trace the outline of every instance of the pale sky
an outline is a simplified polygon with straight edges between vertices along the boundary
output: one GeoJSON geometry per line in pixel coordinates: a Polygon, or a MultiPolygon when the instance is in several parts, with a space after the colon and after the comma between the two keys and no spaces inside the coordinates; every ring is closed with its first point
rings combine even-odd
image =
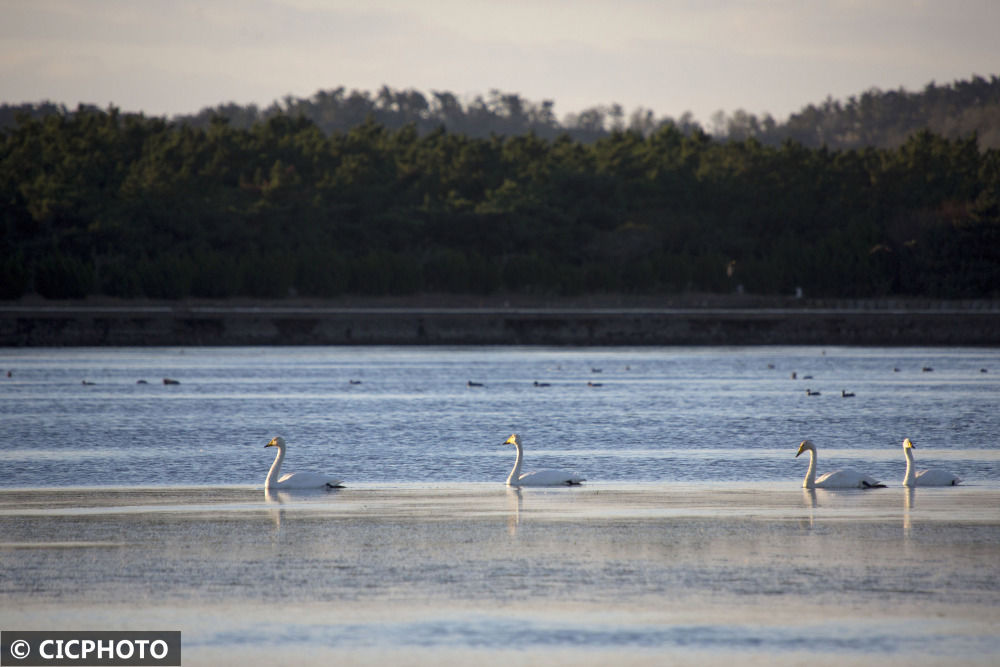
{"type": "Polygon", "coordinates": [[[380,87],[453,92],[465,101],[496,88],[533,101],[553,100],[557,117],[589,107],[619,103],[629,112],[641,106],[664,118],[690,111],[704,124],[716,110],[770,113],[780,121],[809,103],[821,103],[828,95],[842,100],[872,88],[920,90],[926,85],[1000,73],[1000,0],[413,0],[0,0],[0,102],[11,104],[47,100],[74,107],[81,102],[170,117],[226,102],[264,106],[287,95],[302,97],[341,86],[376,93],[380,87]]]}

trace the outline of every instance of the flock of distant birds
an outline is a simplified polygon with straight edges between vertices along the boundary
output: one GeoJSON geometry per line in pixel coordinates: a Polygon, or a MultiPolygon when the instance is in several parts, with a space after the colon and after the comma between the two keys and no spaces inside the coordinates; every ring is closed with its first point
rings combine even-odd
{"type": "MultiPolygon", "coordinates": [[[[179,381],[174,379],[168,378],[163,378],[163,385],[178,385],[181,383],[179,381]]],[[[81,383],[85,386],[96,386],[97,383],[84,379],[81,383]]],[[[149,384],[147,380],[141,379],[135,383],[139,385],[144,385],[149,384]]]]}
{"type": "MultiPolygon", "coordinates": [[[[484,382],[468,380],[466,386],[470,388],[482,388],[486,386],[484,382]]],[[[532,383],[534,387],[544,388],[553,386],[548,382],[540,382],[536,380],[532,383]]],[[[162,383],[166,385],[179,385],[180,381],[169,378],[163,378],[162,383]]],[[[846,390],[841,390],[841,398],[853,398],[857,394],[846,390]]],[[[822,395],[820,391],[814,391],[810,388],[805,388],[806,396],[818,396],[822,395]]],[[[604,383],[588,381],[585,386],[592,387],[602,387],[604,383]]],[[[361,385],[362,381],[358,379],[348,379],[349,385],[361,385]]],[[[96,382],[84,379],[81,385],[88,386],[96,386],[96,382]]],[[[925,373],[934,371],[933,367],[923,366],[920,370],[925,373]]],[[[815,379],[813,375],[802,375],[801,380],[810,380],[815,379]]],[[[591,373],[603,373],[601,368],[591,367],[591,373]]],[[[797,372],[793,371],[790,377],[794,380],[799,379],[797,372]]],[[[147,380],[141,379],[135,383],[142,385],[149,384],[147,380]]],[[[987,368],[980,368],[979,373],[984,374],[989,373],[987,368]]],[[[6,375],[10,379],[13,374],[11,370],[7,370],[6,375]]],[[[775,369],[774,364],[768,364],[768,369],[775,369]]],[[[900,372],[900,367],[894,367],[893,372],[900,372]]],[[[630,366],[626,366],[625,371],[630,370],[630,366]]]]}
{"type": "MultiPolygon", "coordinates": [[[[841,390],[841,396],[844,398],[852,398],[856,396],[855,393],[845,390],[841,390]]],[[[806,388],[805,392],[807,396],[820,396],[821,392],[806,388]]],[[[920,369],[925,373],[934,371],[933,367],[925,366],[920,369]]],[[[810,380],[815,378],[810,375],[805,375],[801,378],[804,380],[810,380]]],[[[797,373],[793,371],[790,378],[794,380],[798,379],[797,373]]],[[[979,369],[980,374],[984,374],[988,373],[988,369],[984,368],[979,369]]],[[[892,371],[896,373],[900,372],[900,367],[894,367],[892,371]]],[[[774,369],[774,365],[769,363],[768,368],[770,369],[774,369]]]]}
{"type": "MultiPolygon", "coordinates": [[[[885,484],[866,474],[850,468],[839,469],[816,477],[817,449],[812,440],[804,440],[799,446],[796,457],[808,451],[810,460],[802,488],[809,489],[864,489],[885,488],[885,484]]],[[[277,453],[265,480],[265,490],[339,488],[343,486],[342,480],[324,474],[305,472],[280,474],[287,448],[284,438],[277,435],[264,446],[277,448],[277,453]]],[[[515,463],[505,483],[511,487],[534,486],[576,486],[587,480],[574,473],[549,469],[522,473],[523,448],[520,436],[514,433],[502,444],[515,446],[516,453],[515,463]]],[[[963,480],[952,472],[939,468],[916,470],[913,452],[915,446],[908,437],[902,442],[906,463],[906,472],[902,483],[904,487],[925,486],[956,486],[963,480]]],[[[180,381],[170,378],[163,378],[163,385],[179,385],[180,381]]],[[[484,387],[485,383],[468,380],[467,387],[484,387]]],[[[534,387],[550,387],[550,383],[534,381],[534,387]]],[[[841,397],[855,397],[854,393],[842,389],[841,397]]],[[[820,392],[806,389],[807,396],[819,396],[820,392]]],[[[360,385],[362,380],[350,379],[349,384],[360,385]]],[[[933,368],[924,365],[921,372],[932,372],[933,368]]],[[[600,387],[601,383],[588,382],[587,386],[600,387]]],[[[82,385],[95,385],[91,381],[83,380],[82,385]]],[[[136,384],[148,384],[147,380],[138,380],[136,384]]],[[[591,368],[595,374],[603,371],[598,368],[591,368]]],[[[13,374],[9,369],[5,375],[10,379],[13,374]]],[[[791,378],[798,379],[797,373],[792,371],[791,378]]],[[[979,373],[987,373],[989,369],[981,368],[979,373]]],[[[801,379],[814,379],[809,374],[801,379]]],[[[769,364],[768,369],[774,369],[774,364],[769,364]]],[[[893,372],[901,371],[897,366],[893,372]]]]}

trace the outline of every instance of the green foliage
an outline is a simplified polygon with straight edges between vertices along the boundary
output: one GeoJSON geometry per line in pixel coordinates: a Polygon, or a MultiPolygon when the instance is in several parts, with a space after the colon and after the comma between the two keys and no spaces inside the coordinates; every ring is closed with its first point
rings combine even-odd
{"type": "MultiPolygon", "coordinates": [[[[980,148],[974,137],[952,140],[923,130],[894,149],[814,150],[791,141],[772,147],[753,138],[719,143],[703,133],[667,125],[648,133],[622,129],[588,144],[565,135],[548,138],[538,133],[474,138],[440,130],[421,134],[415,124],[393,131],[364,116],[349,131],[328,136],[304,116],[272,115],[244,130],[218,117],[204,129],[83,107],[72,114],[25,118],[0,136],[0,298],[14,299],[32,289],[48,298],[78,298],[91,294],[159,299],[413,294],[422,291],[486,294],[502,291],[559,295],[599,292],[656,293],[694,291],[790,294],[799,286],[809,295],[983,297],[1000,292],[1000,151],[980,148]]],[[[506,98],[506,114],[528,113],[506,98]]],[[[393,103],[421,106],[416,98],[393,103]]]]}
{"type": "Polygon", "coordinates": [[[81,299],[88,295],[93,289],[94,278],[92,266],[76,258],[58,254],[48,254],[39,260],[35,268],[35,288],[38,293],[47,298],[54,299],[81,299]]]}
{"type": "Polygon", "coordinates": [[[18,255],[0,259],[0,299],[6,300],[17,299],[25,293],[29,285],[30,273],[24,262],[22,257],[18,255]]]}

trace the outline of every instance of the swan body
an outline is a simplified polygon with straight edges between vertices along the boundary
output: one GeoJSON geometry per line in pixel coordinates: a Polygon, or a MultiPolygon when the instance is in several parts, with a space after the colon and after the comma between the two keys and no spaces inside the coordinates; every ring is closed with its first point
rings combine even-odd
{"type": "Polygon", "coordinates": [[[517,487],[524,486],[550,486],[578,485],[586,479],[575,474],[560,470],[554,470],[550,469],[531,472],[521,473],[521,469],[523,457],[523,448],[518,434],[513,434],[502,444],[513,444],[516,449],[516,460],[513,468],[506,481],[507,486],[517,487]]]}
{"type": "Polygon", "coordinates": [[[916,471],[912,450],[916,446],[906,437],[903,442],[903,448],[907,463],[906,471],[903,483],[903,487],[924,486],[956,486],[963,480],[956,475],[944,469],[938,468],[916,471]]]}
{"type": "Polygon", "coordinates": [[[279,450],[265,480],[265,490],[337,488],[342,485],[342,481],[324,474],[309,472],[288,473],[280,476],[280,471],[285,456],[287,444],[282,436],[276,436],[264,447],[275,447],[279,450]]]}
{"type": "Polygon", "coordinates": [[[816,479],[816,471],[817,453],[815,445],[809,440],[805,440],[800,445],[796,457],[800,455],[805,451],[809,451],[810,457],[810,462],[802,487],[807,489],[822,488],[826,489],[839,488],[858,488],[862,489],[875,488],[884,488],[885,485],[871,477],[852,469],[847,468],[825,473],[816,479]]]}

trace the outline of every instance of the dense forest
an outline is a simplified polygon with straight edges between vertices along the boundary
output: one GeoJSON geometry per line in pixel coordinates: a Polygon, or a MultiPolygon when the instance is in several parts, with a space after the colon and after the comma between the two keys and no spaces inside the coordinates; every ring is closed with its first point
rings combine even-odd
{"type": "Polygon", "coordinates": [[[926,130],[913,133],[897,148],[815,149],[791,140],[772,147],[755,138],[718,141],[699,129],[667,123],[647,132],[622,128],[587,142],[564,133],[548,138],[533,132],[475,137],[441,128],[424,131],[413,123],[391,130],[371,114],[346,131],[327,132],[304,115],[277,113],[243,127],[218,114],[205,126],[81,107],[75,112],[23,117],[0,135],[0,297],[11,300],[32,292],[51,298],[76,298],[98,293],[118,297],[203,298],[410,294],[420,292],[572,295],[602,292],[656,294],[690,291],[789,294],[798,286],[811,296],[877,296],[996,297],[1000,291],[1000,150],[983,148],[974,134],[954,140],[926,130]]]}
{"type": "MultiPolygon", "coordinates": [[[[385,86],[376,93],[340,88],[318,92],[310,98],[286,97],[263,109],[253,105],[222,104],[191,115],[174,117],[173,122],[207,130],[214,118],[225,117],[233,128],[245,129],[276,116],[306,117],[326,133],[347,132],[370,118],[391,131],[412,125],[422,135],[444,128],[449,132],[475,138],[532,133],[549,141],[563,135],[588,143],[626,129],[648,136],[662,127],[673,126],[686,135],[694,131],[707,132],[716,139],[741,140],[752,138],[773,147],[789,139],[811,148],[827,147],[833,149],[874,147],[893,148],[902,145],[911,134],[925,128],[948,139],[960,139],[976,132],[981,148],[1000,148],[1000,77],[991,76],[989,80],[978,77],[941,86],[931,83],[919,92],[871,90],[842,102],[829,98],[820,105],[810,104],[780,123],[768,114],[761,117],[739,110],[732,113],[716,112],[705,128],[688,111],[676,118],[656,116],[652,109],[638,108],[628,112],[619,104],[595,106],[557,120],[553,101],[534,102],[498,89],[464,102],[452,93],[435,91],[428,95],[415,90],[394,90],[385,86]]],[[[38,104],[0,105],[0,128],[14,128],[19,114],[39,118],[52,114],[67,115],[75,112],[45,101],[38,104]]]]}

